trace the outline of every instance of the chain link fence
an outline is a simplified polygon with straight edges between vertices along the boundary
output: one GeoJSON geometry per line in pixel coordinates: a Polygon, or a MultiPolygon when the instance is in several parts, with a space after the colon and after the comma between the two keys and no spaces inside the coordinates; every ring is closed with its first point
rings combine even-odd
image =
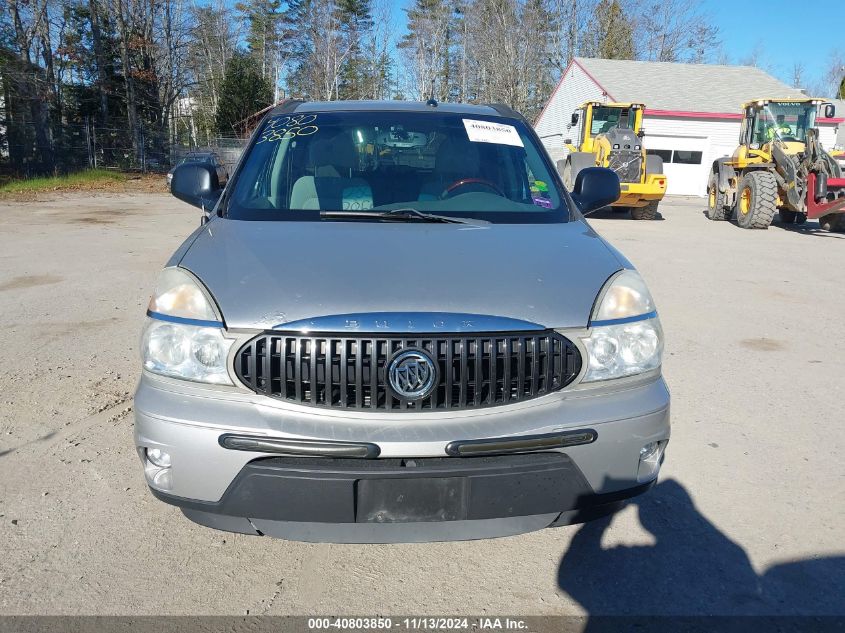
{"type": "Polygon", "coordinates": [[[229,173],[231,174],[241,155],[248,141],[247,139],[218,137],[210,139],[206,146],[195,146],[181,145],[173,146],[172,151],[171,165],[178,164],[179,160],[189,153],[201,151],[211,151],[215,152],[226,166],[229,173]]]}
{"type": "Polygon", "coordinates": [[[67,123],[50,130],[48,135],[40,134],[33,123],[6,125],[0,119],[0,173],[16,176],[31,176],[54,172],[68,172],[88,168],[110,169],[133,172],[166,172],[188,153],[199,151],[215,151],[231,172],[246,145],[247,139],[218,137],[210,139],[206,145],[192,144],[186,140],[171,142],[166,133],[141,127],[137,131],[137,144],[133,143],[133,136],[128,122],[112,122],[107,126],[98,126],[92,118],[79,123],[67,123]]]}

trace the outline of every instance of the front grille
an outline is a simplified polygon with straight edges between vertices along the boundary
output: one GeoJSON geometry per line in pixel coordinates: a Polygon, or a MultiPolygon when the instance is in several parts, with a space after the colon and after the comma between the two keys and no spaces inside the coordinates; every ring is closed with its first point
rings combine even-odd
{"type": "Polygon", "coordinates": [[[561,389],[575,379],[581,368],[581,357],[576,345],[555,331],[495,333],[469,336],[459,334],[421,337],[394,336],[368,337],[327,334],[319,336],[266,332],[246,343],[236,354],[235,371],[242,383],[257,393],[297,404],[339,409],[403,411],[471,409],[524,401],[561,389]],[[424,350],[438,366],[438,380],[430,395],[420,400],[408,401],[396,397],[387,385],[385,368],[397,353],[408,348],[424,350]]]}
{"type": "Polygon", "coordinates": [[[641,164],[641,152],[628,150],[613,150],[609,158],[608,167],[617,173],[620,181],[624,183],[640,182],[641,164]]]}

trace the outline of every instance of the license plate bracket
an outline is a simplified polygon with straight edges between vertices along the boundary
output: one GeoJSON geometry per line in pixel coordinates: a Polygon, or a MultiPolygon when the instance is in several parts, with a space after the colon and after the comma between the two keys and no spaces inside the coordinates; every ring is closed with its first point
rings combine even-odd
{"type": "Polygon", "coordinates": [[[357,481],[356,492],[356,523],[396,523],[450,521],[466,519],[468,505],[469,479],[465,477],[361,479],[357,481]]]}

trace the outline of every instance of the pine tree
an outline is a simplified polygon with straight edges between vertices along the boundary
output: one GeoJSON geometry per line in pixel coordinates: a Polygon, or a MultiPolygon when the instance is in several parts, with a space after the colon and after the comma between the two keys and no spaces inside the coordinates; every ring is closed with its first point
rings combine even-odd
{"type": "Polygon", "coordinates": [[[631,21],[623,10],[619,0],[600,0],[594,11],[593,30],[585,39],[585,44],[581,52],[587,56],[608,59],[635,59],[636,51],[633,39],[633,31],[631,21]]]}
{"type": "Polygon", "coordinates": [[[356,99],[364,97],[366,80],[370,70],[369,65],[362,52],[362,43],[373,26],[370,0],[336,0],[336,20],[339,25],[343,47],[347,54],[342,66],[338,91],[340,99],[356,99]]]}
{"type": "Polygon", "coordinates": [[[452,92],[453,74],[452,46],[454,37],[455,17],[447,0],[415,0],[414,4],[406,10],[407,18],[407,32],[397,46],[405,52],[413,77],[415,91],[420,99],[432,97],[443,101],[448,100],[452,92]]]}
{"type": "Polygon", "coordinates": [[[219,134],[228,135],[239,132],[237,125],[251,115],[271,104],[272,96],[272,87],[266,78],[262,76],[260,67],[254,58],[248,54],[238,51],[229,61],[221,87],[216,115],[216,126],[219,134]]]}
{"type": "Polygon", "coordinates": [[[274,85],[277,81],[279,68],[282,40],[281,28],[286,14],[281,8],[282,4],[281,0],[247,0],[234,6],[245,17],[249,29],[246,38],[247,45],[251,56],[255,58],[261,69],[262,75],[274,85]]]}

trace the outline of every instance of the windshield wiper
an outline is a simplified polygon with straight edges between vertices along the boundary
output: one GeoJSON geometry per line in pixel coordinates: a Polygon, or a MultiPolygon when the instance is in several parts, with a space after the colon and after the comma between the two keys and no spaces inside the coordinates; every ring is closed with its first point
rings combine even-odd
{"type": "Polygon", "coordinates": [[[412,208],[401,208],[384,211],[320,211],[321,219],[339,220],[346,219],[373,219],[381,221],[408,222],[450,223],[470,224],[474,222],[466,219],[426,213],[412,208]]]}

